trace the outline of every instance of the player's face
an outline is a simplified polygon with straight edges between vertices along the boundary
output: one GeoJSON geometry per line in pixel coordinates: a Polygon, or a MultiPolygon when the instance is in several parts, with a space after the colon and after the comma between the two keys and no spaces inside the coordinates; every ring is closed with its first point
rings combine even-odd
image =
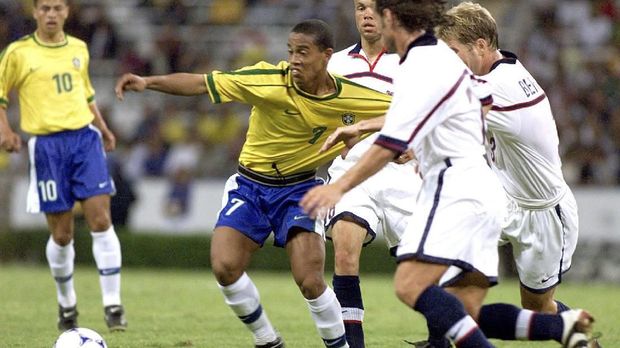
{"type": "Polygon", "coordinates": [[[355,10],[355,16],[356,26],[361,36],[366,40],[370,42],[374,42],[381,39],[381,26],[375,14],[375,0],[354,0],[355,10]]]}
{"type": "Polygon", "coordinates": [[[378,15],[379,20],[381,24],[383,41],[387,51],[390,53],[397,53],[394,32],[394,26],[395,24],[393,20],[392,14],[387,8],[382,15],[378,15]]]}
{"type": "Polygon", "coordinates": [[[69,14],[69,9],[65,1],[66,0],[39,0],[33,11],[33,16],[37,23],[37,29],[46,34],[52,35],[62,31],[66,20],[69,14]]]}
{"type": "Polygon", "coordinates": [[[292,32],[289,36],[288,41],[288,59],[292,76],[295,83],[301,88],[305,85],[307,85],[325,71],[333,49],[329,48],[323,51],[316,45],[314,36],[305,34],[292,32]]]}
{"type": "Polygon", "coordinates": [[[446,39],[445,41],[448,45],[461,59],[472,71],[475,75],[483,75],[487,73],[483,71],[483,63],[482,56],[478,50],[475,45],[464,44],[460,42],[455,39],[446,39]]]}

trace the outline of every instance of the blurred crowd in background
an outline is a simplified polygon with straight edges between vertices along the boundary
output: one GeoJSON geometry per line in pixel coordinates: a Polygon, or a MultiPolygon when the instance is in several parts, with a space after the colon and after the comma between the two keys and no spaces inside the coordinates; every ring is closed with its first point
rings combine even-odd
{"type": "MultiPolygon", "coordinates": [[[[214,70],[230,70],[265,60],[274,63],[287,58],[286,39],[292,25],[305,18],[320,18],[329,23],[334,31],[338,50],[359,41],[353,18],[353,0],[115,0],[101,1],[73,0],[66,32],[88,42],[91,58],[90,69],[98,104],[118,139],[118,149],[109,155],[110,166],[119,191],[125,190],[124,197],[132,198],[131,184],[146,177],[159,177],[171,181],[169,214],[184,212],[191,183],[196,178],[225,177],[235,172],[240,148],[243,143],[248,122],[248,107],[234,104],[212,106],[207,96],[195,98],[170,97],[159,94],[129,95],[126,101],[119,103],[114,99],[113,86],[116,78],[126,72],[151,75],[182,71],[204,73],[214,70]]],[[[515,52],[545,90],[551,102],[560,134],[560,149],[567,181],[574,186],[587,185],[620,185],[620,0],[614,0],[488,0],[480,2],[492,11],[500,27],[500,48],[515,52]]],[[[0,0],[0,51],[16,39],[33,32],[32,0],[0,0]]],[[[0,173],[26,176],[28,163],[26,150],[16,155],[0,154],[0,173]]],[[[18,102],[13,94],[8,114],[14,127],[18,127],[18,102]]]]}

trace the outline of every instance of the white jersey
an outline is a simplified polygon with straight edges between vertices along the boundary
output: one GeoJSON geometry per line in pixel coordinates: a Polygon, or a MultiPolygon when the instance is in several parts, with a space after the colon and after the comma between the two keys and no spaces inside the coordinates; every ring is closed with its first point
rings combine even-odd
{"type": "MultiPolygon", "coordinates": [[[[389,163],[380,171],[364,182],[345,194],[341,201],[331,210],[326,225],[326,237],[331,238],[332,231],[331,227],[339,220],[345,218],[352,219],[366,228],[367,232],[365,243],[369,243],[378,235],[383,235],[389,248],[395,247],[398,243],[406,228],[408,219],[411,215],[417,193],[421,184],[421,180],[416,172],[415,160],[404,164],[389,163]]],[[[364,86],[386,93],[391,94],[392,88],[392,79],[398,67],[399,59],[398,55],[382,52],[373,63],[369,62],[359,43],[334,54],[330,60],[328,68],[332,73],[340,74],[364,86]]],[[[330,181],[338,179],[354,165],[375,141],[377,137],[375,133],[354,146],[344,159],[337,157],[329,168],[330,181]]]]}
{"type": "Polygon", "coordinates": [[[384,126],[375,144],[400,152],[412,147],[420,163],[423,182],[410,220],[398,246],[397,261],[412,259],[455,267],[456,273],[447,273],[441,282],[449,283],[457,278],[460,271],[479,271],[492,283],[497,282],[498,266],[497,244],[504,219],[505,195],[497,178],[484,159],[485,149],[484,145],[485,133],[480,97],[487,102],[491,101],[488,96],[479,95],[476,86],[478,82],[458,56],[442,41],[427,33],[412,42],[402,60],[394,82],[395,92],[384,126]]]}
{"type": "Polygon", "coordinates": [[[512,53],[502,51],[504,58],[493,64],[490,73],[482,77],[490,84],[493,91],[493,107],[487,115],[490,152],[493,167],[507,193],[521,205],[527,208],[539,208],[555,206],[564,195],[568,187],[563,177],[558,149],[559,142],[557,129],[547,97],[536,81],[512,53]]]}
{"type": "MultiPolygon", "coordinates": [[[[343,76],[359,84],[390,95],[393,93],[393,78],[396,66],[398,66],[399,58],[397,54],[389,54],[384,51],[371,63],[364,52],[360,43],[358,43],[338,52],[334,53],[330,59],[327,67],[329,71],[343,76]]],[[[377,134],[375,133],[354,146],[347,155],[348,163],[347,168],[350,168],[368,149],[376,140],[377,134]]],[[[339,157],[335,161],[340,162],[343,160],[339,157]]]]}
{"type": "Polygon", "coordinates": [[[419,46],[412,47],[403,59],[395,80],[395,94],[387,114],[385,124],[376,143],[399,152],[412,148],[418,160],[422,175],[428,172],[432,167],[448,158],[481,157],[485,154],[484,139],[485,125],[481,111],[481,103],[472,73],[460,59],[443,41],[435,39],[431,34],[416,40],[419,46]],[[428,83],[436,84],[429,88],[428,83]]]}

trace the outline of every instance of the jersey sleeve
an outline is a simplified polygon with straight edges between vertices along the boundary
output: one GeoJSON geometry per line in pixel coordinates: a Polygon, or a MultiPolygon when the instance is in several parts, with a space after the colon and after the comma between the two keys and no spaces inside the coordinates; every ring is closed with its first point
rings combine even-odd
{"type": "Polygon", "coordinates": [[[90,58],[87,50],[86,55],[85,65],[81,73],[84,83],[84,89],[88,103],[92,103],[95,99],[95,91],[90,80],[89,72],[89,68],[90,58]]]}
{"type": "Polygon", "coordinates": [[[485,80],[478,78],[474,75],[470,75],[472,82],[472,86],[474,95],[478,98],[483,106],[488,106],[493,104],[493,100],[492,91],[489,83],[485,80]]]}
{"type": "Polygon", "coordinates": [[[14,59],[14,54],[9,53],[9,47],[0,53],[0,107],[6,108],[8,104],[9,100],[8,95],[15,83],[15,77],[17,72],[17,68],[16,63],[14,59]]]}
{"type": "Polygon", "coordinates": [[[457,81],[444,79],[430,78],[415,79],[415,76],[423,76],[424,72],[414,70],[414,73],[397,79],[395,85],[395,91],[390,108],[386,116],[386,120],[378,138],[376,144],[402,152],[409,147],[415,147],[428,134],[448,117],[448,113],[442,111],[444,105],[461,85],[465,78],[469,78],[469,73],[465,70],[457,81]]]}
{"type": "Polygon", "coordinates": [[[254,65],[242,68],[238,70],[228,72],[214,71],[212,73],[205,75],[205,81],[211,101],[216,104],[234,101],[250,104],[254,104],[260,101],[263,96],[260,95],[260,86],[280,84],[284,85],[286,81],[287,70],[280,64],[277,66],[264,62],[260,62],[254,65]]]}

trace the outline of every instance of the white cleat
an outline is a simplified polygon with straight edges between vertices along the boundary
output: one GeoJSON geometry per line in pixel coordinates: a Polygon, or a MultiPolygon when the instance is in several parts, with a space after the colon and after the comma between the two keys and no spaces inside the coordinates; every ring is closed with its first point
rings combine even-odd
{"type": "Polygon", "coordinates": [[[564,323],[562,338],[562,348],[599,348],[600,346],[595,339],[591,337],[592,328],[594,319],[586,310],[577,309],[566,311],[560,314],[564,323]]]}

